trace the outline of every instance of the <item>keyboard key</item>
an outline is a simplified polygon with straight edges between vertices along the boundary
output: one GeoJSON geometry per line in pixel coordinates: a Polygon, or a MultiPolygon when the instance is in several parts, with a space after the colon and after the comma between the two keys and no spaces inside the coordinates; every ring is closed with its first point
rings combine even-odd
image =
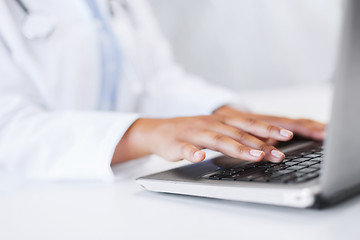
{"type": "Polygon", "coordinates": [[[313,165],[317,164],[317,163],[309,161],[305,161],[307,162],[302,162],[297,165],[308,167],[309,167],[313,165]]]}
{"type": "Polygon", "coordinates": [[[287,158],[287,157],[281,162],[285,162],[283,163],[288,162],[294,160],[291,158],[287,158]]]}
{"type": "Polygon", "coordinates": [[[270,177],[271,178],[269,175],[266,175],[262,176],[252,179],[252,181],[257,182],[266,182],[270,181],[270,177]]]}
{"type": "Polygon", "coordinates": [[[301,172],[299,173],[305,173],[303,174],[311,173],[318,170],[314,169],[315,168],[304,168],[297,171],[301,172]]]}
{"type": "Polygon", "coordinates": [[[259,165],[261,165],[261,162],[252,162],[254,163],[249,163],[241,166],[240,168],[244,168],[245,169],[257,167],[259,165]]]}
{"type": "Polygon", "coordinates": [[[298,164],[300,162],[294,162],[290,161],[292,162],[285,162],[284,164],[288,167],[290,167],[298,164]]]}
{"type": "Polygon", "coordinates": [[[275,165],[268,168],[267,170],[273,171],[277,171],[287,168],[287,166],[285,164],[281,163],[276,165],[275,165]]]}
{"type": "Polygon", "coordinates": [[[296,177],[290,180],[287,181],[289,182],[301,182],[306,180],[305,175],[307,175],[299,172],[296,172],[292,174],[296,177]]]}
{"type": "Polygon", "coordinates": [[[258,177],[261,177],[261,175],[257,174],[249,174],[251,175],[242,176],[238,176],[233,179],[236,181],[250,181],[258,177]]]}
{"type": "Polygon", "coordinates": [[[320,161],[311,159],[311,160],[308,161],[315,164],[320,164],[320,161]]]}
{"type": "Polygon", "coordinates": [[[317,163],[315,164],[310,166],[309,168],[313,168],[320,169],[321,165],[322,164],[317,163]]]}
{"type": "Polygon", "coordinates": [[[306,168],[306,166],[300,165],[294,165],[296,166],[292,166],[286,169],[291,170],[297,171],[301,169],[306,168]]]}
{"type": "Polygon", "coordinates": [[[240,172],[244,171],[244,169],[226,169],[221,171],[220,170],[219,174],[226,175],[232,175],[237,173],[240,172]]]}
{"type": "Polygon", "coordinates": [[[294,179],[296,179],[296,175],[294,174],[288,174],[272,179],[268,180],[271,182],[280,182],[284,183],[294,179]]]}
{"type": "Polygon", "coordinates": [[[267,162],[264,163],[257,166],[259,167],[266,168],[271,167],[277,165],[277,163],[267,162]]]}
{"type": "Polygon", "coordinates": [[[316,158],[316,157],[320,157],[322,155],[317,153],[311,153],[313,154],[309,154],[305,155],[305,157],[316,158]]]}
{"type": "Polygon", "coordinates": [[[244,180],[246,181],[251,180],[255,178],[263,176],[267,176],[270,175],[269,173],[265,172],[263,168],[256,168],[250,171],[247,171],[233,175],[232,177],[236,179],[237,180],[244,180]]]}
{"type": "Polygon", "coordinates": [[[305,175],[306,179],[310,180],[311,179],[319,177],[319,173],[317,172],[312,172],[314,173],[307,174],[305,175]]]}
{"type": "Polygon", "coordinates": [[[287,182],[290,183],[300,183],[310,180],[304,176],[300,177],[298,177],[293,179],[287,182]]]}
{"type": "Polygon", "coordinates": [[[242,169],[245,170],[250,169],[256,167],[256,165],[252,164],[242,164],[242,165],[234,167],[233,169],[237,169],[238,170],[242,169]]]}
{"type": "Polygon", "coordinates": [[[278,174],[285,175],[291,173],[295,172],[293,171],[295,170],[284,169],[286,170],[281,170],[277,172],[278,174]]]}
{"type": "Polygon", "coordinates": [[[262,168],[248,168],[250,169],[245,169],[245,171],[243,172],[238,173],[240,174],[248,174],[258,172],[264,172],[264,169],[262,168]]]}
{"type": "Polygon", "coordinates": [[[274,179],[280,177],[284,175],[289,174],[295,172],[292,170],[286,170],[288,169],[274,172],[267,172],[271,174],[271,179],[274,179]]]}
{"type": "Polygon", "coordinates": [[[312,158],[304,157],[299,157],[301,158],[297,158],[293,159],[293,161],[300,162],[302,162],[310,160],[312,158]]]}
{"type": "Polygon", "coordinates": [[[285,156],[286,159],[295,159],[303,157],[301,155],[287,154],[285,156]]]}

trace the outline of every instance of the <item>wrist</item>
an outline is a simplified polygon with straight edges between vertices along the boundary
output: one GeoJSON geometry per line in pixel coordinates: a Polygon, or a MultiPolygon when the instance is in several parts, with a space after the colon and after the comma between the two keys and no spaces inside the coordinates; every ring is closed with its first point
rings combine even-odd
{"type": "Polygon", "coordinates": [[[144,119],[140,118],[135,121],[127,130],[117,145],[112,160],[112,164],[123,162],[137,158],[152,154],[150,145],[151,141],[151,133],[152,129],[151,125],[153,124],[153,119],[144,119]]]}

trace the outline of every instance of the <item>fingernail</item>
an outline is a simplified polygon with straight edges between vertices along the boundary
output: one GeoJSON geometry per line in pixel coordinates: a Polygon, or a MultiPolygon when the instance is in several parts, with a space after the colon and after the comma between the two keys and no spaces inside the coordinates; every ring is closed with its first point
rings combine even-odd
{"type": "Polygon", "coordinates": [[[280,160],[284,158],[285,155],[281,152],[277,150],[272,150],[271,153],[273,156],[280,160]]]}
{"type": "Polygon", "coordinates": [[[199,151],[196,151],[193,156],[194,156],[195,161],[201,161],[203,158],[203,153],[200,149],[199,151]]]}
{"type": "Polygon", "coordinates": [[[284,136],[285,137],[290,137],[294,134],[290,131],[285,129],[281,129],[280,131],[280,135],[284,136]]]}
{"type": "Polygon", "coordinates": [[[255,150],[250,150],[250,154],[255,157],[260,157],[262,155],[263,151],[255,150]]]}

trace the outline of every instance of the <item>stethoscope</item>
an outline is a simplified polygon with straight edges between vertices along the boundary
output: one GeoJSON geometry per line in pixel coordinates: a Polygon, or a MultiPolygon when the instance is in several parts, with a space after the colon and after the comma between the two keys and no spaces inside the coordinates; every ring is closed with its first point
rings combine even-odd
{"type": "Polygon", "coordinates": [[[15,0],[17,4],[25,14],[25,18],[21,29],[23,36],[29,40],[48,39],[46,38],[50,37],[55,30],[56,26],[56,18],[53,16],[40,12],[33,11],[28,8],[22,0],[15,0]]]}
{"type": "MultiPolygon", "coordinates": [[[[17,4],[24,13],[25,14],[25,18],[21,28],[22,34],[26,39],[31,40],[47,39],[52,35],[56,28],[56,17],[49,14],[44,13],[30,10],[26,4],[21,0],[14,0],[17,4]]],[[[131,14],[130,10],[126,1],[119,1],[123,9],[127,12],[131,14]]],[[[115,0],[108,0],[108,3],[110,11],[113,15],[112,2],[115,0]]]]}
{"type": "MultiPolygon", "coordinates": [[[[21,33],[25,38],[29,40],[46,39],[50,37],[55,31],[57,26],[57,18],[49,14],[44,14],[39,11],[32,11],[28,6],[24,4],[23,0],[16,0],[12,1],[26,14],[23,24],[20,28],[21,33]]],[[[4,37],[4,35],[0,30],[0,44],[3,44],[8,53],[14,57],[14,59],[24,66],[24,70],[30,75],[33,80],[35,87],[38,88],[42,98],[44,99],[44,102],[49,102],[49,106],[53,105],[52,100],[52,96],[50,96],[46,88],[41,80],[43,76],[37,67],[32,60],[27,54],[20,51],[20,56],[18,51],[12,51],[12,45],[7,43],[12,43],[17,44],[13,41],[9,41],[9,39],[4,37]]],[[[137,25],[134,14],[133,14],[132,10],[128,5],[126,0],[108,0],[110,13],[114,18],[119,9],[119,7],[124,10],[123,12],[127,14],[132,21],[135,27],[137,25]]],[[[13,49],[19,49],[18,47],[13,49]]]]}

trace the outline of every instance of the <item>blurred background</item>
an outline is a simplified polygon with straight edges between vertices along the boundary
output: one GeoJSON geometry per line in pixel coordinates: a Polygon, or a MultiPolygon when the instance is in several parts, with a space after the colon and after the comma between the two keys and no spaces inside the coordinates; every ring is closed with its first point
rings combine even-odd
{"type": "Polygon", "coordinates": [[[159,22],[161,29],[173,46],[175,57],[187,70],[203,77],[212,82],[238,90],[261,89],[320,83],[331,81],[334,73],[334,68],[341,22],[341,0],[219,0],[149,0],[155,14],[159,22]]]}

